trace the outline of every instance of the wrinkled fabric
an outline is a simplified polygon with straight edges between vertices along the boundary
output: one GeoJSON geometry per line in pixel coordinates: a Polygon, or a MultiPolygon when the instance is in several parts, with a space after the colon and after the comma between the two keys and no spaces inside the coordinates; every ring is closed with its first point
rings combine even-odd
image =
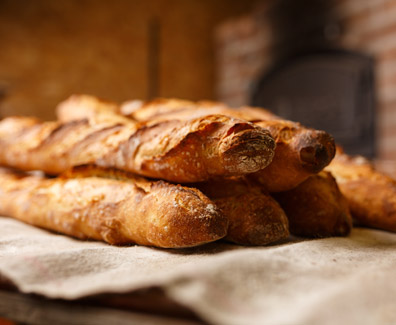
{"type": "Polygon", "coordinates": [[[297,240],[265,247],[245,247],[219,242],[195,248],[176,250],[159,249],[140,246],[116,247],[99,242],[78,240],[38,229],[9,218],[0,217],[0,275],[12,281],[21,292],[37,294],[52,298],[75,299],[98,293],[120,293],[152,287],[161,287],[170,298],[197,313],[202,319],[214,324],[348,324],[383,324],[396,323],[396,283],[393,279],[396,273],[396,234],[371,229],[355,228],[349,237],[308,240],[297,240]]]}

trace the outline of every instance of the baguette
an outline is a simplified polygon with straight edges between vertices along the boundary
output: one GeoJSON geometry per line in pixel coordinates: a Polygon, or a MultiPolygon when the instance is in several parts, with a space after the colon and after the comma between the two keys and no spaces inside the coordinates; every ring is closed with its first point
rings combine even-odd
{"type": "Polygon", "coordinates": [[[225,240],[235,243],[245,245],[264,245],[284,239],[289,237],[288,220],[285,213],[277,202],[267,193],[262,191],[260,187],[245,179],[230,179],[228,180],[214,180],[207,182],[194,185],[212,200],[220,210],[229,220],[229,227],[225,240]]]}
{"type": "Polygon", "coordinates": [[[95,169],[81,167],[61,177],[51,178],[29,175],[0,168],[0,214],[12,217],[33,225],[82,239],[91,239],[102,240],[110,244],[137,244],[168,248],[190,247],[214,241],[225,236],[229,221],[221,214],[213,203],[198,190],[170,184],[163,181],[152,182],[130,175],[128,182],[119,180],[116,174],[112,179],[95,176],[95,169]]]}
{"type": "Polygon", "coordinates": [[[262,108],[244,107],[237,109],[232,109],[223,104],[215,102],[194,102],[172,99],[159,99],[149,102],[132,101],[124,103],[119,111],[134,120],[156,122],[174,119],[184,120],[201,117],[210,114],[220,114],[250,121],[263,128],[269,130],[276,143],[275,154],[271,164],[251,176],[256,179],[270,192],[286,191],[292,189],[312,175],[316,174],[329,164],[335,154],[335,146],[334,139],[326,132],[305,127],[298,123],[285,120],[262,108]]]}
{"type": "Polygon", "coordinates": [[[147,121],[152,120],[161,121],[171,119],[186,119],[199,117],[203,115],[214,114],[226,115],[249,121],[280,120],[281,118],[268,110],[260,108],[245,106],[238,108],[231,108],[222,102],[210,101],[206,100],[202,101],[194,102],[186,100],[176,99],[158,98],[150,101],[132,100],[122,103],[119,109],[119,113],[124,116],[127,116],[137,121],[147,121]]]}
{"type": "Polygon", "coordinates": [[[67,103],[63,103],[61,107],[71,113],[78,112],[79,116],[86,114],[84,119],[73,120],[69,122],[42,122],[26,117],[9,117],[0,122],[0,164],[23,170],[41,170],[48,174],[57,175],[74,166],[86,164],[94,164],[102,167],[115,168],[154,178],[183,183],[204,181],[216,176],[238,176],[257,171],[267,166],[273,158],[275,143],[267,130],[248,122],[220,115],[212,115],[184,121],[172,120],[143,126],[131,120],[107,110],[107,105],[94,98],[85,96],[75,96],[67,103]],[[95,109],[100,110],[100,114],[95,113],[95,109]]]}
{"type": "Polygon", "coordinates": [[[269,111],[261,108],[244,107],[238,108],[231,108],[224,103],[213,101],[202,101],[194,102],[186,100],[175,99],[158,98],[150,101],[133,100],[125,102],[120,105],[119,112],[121,115],[126,116],[136,121],[165,121],[171,119],[190,119],[212,114],[217,114],[230,116],[248,121],[255,121],[281,119],[269,111]]]}
{"type": "Polygon", "coordinates": [[[275,140],[276,144],[275,154],[271,164],[268,167],[253,174],[252,177],[265,186],[269,192],[280,192],[289,190],[294,188],[303,182],[311,176],[316,174],[325,168],[331,161],[335,154],[335,143],[333,137],[324,131],[307,128],[298,123],[284,120],[270,120],[266,121],[259,121],[256,124],[269,130],[275,140]]]}
{"type": "MultiPolygon", "coordinates": [[[[189,184],[195,187],[191,189],[197,192],[197,189],[209,198],[224,216],[228,219],[229,223],[227,234],[224,239],[231,242],[243,245],[265,245],[288,237],[289,235],[287,218],[283,210],[273,198],[246,179],[231,179],[227,180],[213,180],[203,183],[189,184]]],[[[92,176],[117,179],[123,181],[129,182],[131,177],[134,181],[133,175],[117,170],[112,170],[91,167],[87,168],[74,168],[72,172],[67,174],[68,177],[85,177],[92,176]]]]}
{"type": "Polygon", "coordinates": [[[92,124],[107,123],[113,124],[114,123],[124,124],[135,127],[135,129],[139,128],[138,121],[119,114],[120,110],[119,106],[112,102],[103,100],[93,96],[87,95],[72,95],[66,100],[58,104],[56,108],[56,115],[59,121],[64,122],[68,122],[76,120],[88,119],[92,124]]]}
{"type": "Polygon", "coordinates": [[[295,235],[306,237],[318,237],[345,236],[349,234],[352,227],[352,220],[346,199],[341,193],[333,176],[329,172],[323,171],[318,174],[311,176],[297,187],[289,191],[273,194],[285,211],[290,223],[290,232],[295,235]]]}
{"type": "Polygon", "coordinates": [[[396,232],[396,181],[390,177],[376,170],[372,164],[366,159],[360,156],[352,157],[342,152],[337,151],[336,157],[326,169],[330,171],[335,177],[342,192],[347,199],[354,221],[359,225],[396,232]]]}

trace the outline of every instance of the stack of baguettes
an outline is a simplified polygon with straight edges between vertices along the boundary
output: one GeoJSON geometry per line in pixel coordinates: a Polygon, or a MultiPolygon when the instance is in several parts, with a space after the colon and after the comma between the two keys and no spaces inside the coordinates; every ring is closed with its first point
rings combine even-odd
{"type": "Polygon", "coordinates": [[[396,191],[394,181],[375,171],[368,162],[351,158],[340,152],[330,165],[335,155],[335,144],[331,136],[325,132],[307,128],[297,123],[284,120],[263,109],[247,107],[233,109],[216,102],[193,102],[171,99],[160,99],[149,102],[133,101],[118,105],[85,95],[75,95],[57,106],[58,121],[44,122],[28,117],[10,117],[0,121],[0,165],[5,166],[0,169],[0,213],[40,227],[76,237],[103,240],[111,244],[137,244],[169,248],[190,247],[221,239],[244,245],[263,245],[287,238],[290,234],[311,237],[346,236],[353,225],[349,208],[355,220],[364,225],[395,231],[396,191]],[[43,173],[28,173],[37,170],[43,173]],[[342,194],[335,179],[339,182],[342,194]]]}

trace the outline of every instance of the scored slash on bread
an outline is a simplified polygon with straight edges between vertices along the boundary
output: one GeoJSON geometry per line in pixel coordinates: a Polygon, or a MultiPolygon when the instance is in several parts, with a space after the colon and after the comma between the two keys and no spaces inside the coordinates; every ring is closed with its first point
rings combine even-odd
{"type": "Polygon", "coordinates": [[[221,115],[212,115],[184,121],[178,120],[165,121],[148,125],[143,125],[114,113],[111,107],[93,97],[85,96],[75,96],[58,107],[58,115],[63,110],[74,116],[73,111],[82,119],[65,122],[42,122],[26,117],[9,117],[0,122],[0,164],[23,170],[33,170],[38,169],[50,174],[56,175],[74,166],[85,164],[94,164],[104,167],[121,169],[145,176],[183,183],[203,181],[216,176],[238,176],[257,171],[267,166],[273,158],[275,143],[267,130],[245,121],[221,115]]]}
{"type": "Polygon", "coordinates": [[[194,246],[217,240],[225,236],[228,228],[228,220],[206,196],[196,189],[170,184],[163,181],[152,182],[129,174],[128,181],[121,180],[116,171],[104,172],[95,167],[79,167],[68,172],[61,177],[51,178],[12,171],[7,169],[0,169],[0,214],[10,216],[33,225],[83,239],[97,239],[112,244],[136,244],[168,248],[177,248],[194,246]]]}
{"type": "MultiPolygon", "coordinates": [[[[80,238],[100,239],[112,244],[134,243],[159,247],[173,248],[195,246],[222,238],[243,245],[264,245],[289,237],[289,216],[294,234],[309,236],[347,235],[350,224],[332,210],[322,219],[314,220],[302,217],[300,221],[307,226],[306,233],[296,231],[294,210],[304,211],[308,203],[301,208],[301,202],[319,197],[322,190],[331,203],[342,202],[342,198],[337,196],[328,177],[313,176],[329,164],[334,155],[334,140],[325,132],[306,128],[298,123],[284,120],[265,110],[245,106],[236,110],[215,102],[196,102],[158,99],[152,102],[134,102],[121,106],[86,95],[75,95],[57,106],[58,122],[45,122],[25,117],[6,118],[0,122],[0,164],[23,170],[40,170],[59,177],[52,178],[0,170],[0,212],[38,226],[80,238]],[[294,189],[293,196],[303,193],[297,202],[286,195],[284,200],[280,200],[288,215],[270,193],[294,189]],[[134,174],[158,179],[150,181],[134,174]],[[189,183],[183,186],[165,182],[189,183]]],[[[321,205],[314,205],[310,215],[319,217],[321,205]]]]}

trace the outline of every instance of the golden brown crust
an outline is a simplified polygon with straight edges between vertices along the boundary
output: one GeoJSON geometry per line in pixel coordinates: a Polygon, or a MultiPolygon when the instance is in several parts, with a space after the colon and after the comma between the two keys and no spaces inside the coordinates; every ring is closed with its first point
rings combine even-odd
{"type": "Polygon", "coordinates": [[[213,241],[225,236],[229,220],[221,214],[213,203],[198,190],[170,184],[162,181],[151,182],[130,175],[128,181],[99,177],[100,172],[93,168],[79,169],[60,178],[48,178],[18,173],[3,169],[0,170],[0,214],[7,215],[37,226],[79,238],[89,238],[103,240],[111,244],[126,244],[133,243],[151,246],[173,248],[194,246],[213,241]]]}
{"type": "Polygon", "coordinates": [[[360,156],[352,157],[342,153],[337,153],[336,157],[330,165],[326,169],[330,171],[335,177],[342,192],[347,199],[354,219],[358,224],[370,227],[396,232],[396,181],[390,177],[377,171],[371,163],[366,159],[360,156]]]}
{"type": "MultiPolygon", "coordinates": [[[[191,184],[191,191],[197,191],[196,188],[205,195],[209,197],[214,204],[219,210],[229,221],[229,225],[225,239],[231,242],[244,245],[265,245],[289,237],[287,216],[277,202],[267,193],[263,192],[260,187],[245,179],[241,178],[240,179],[216,180],[200,183],[191,184]]],[[[129,173],[113,169],[107,169],[95,168],[91,166],[89,168],[83,167],[75,168],[70,172],[64,174],[66,177],[95,176],[128,181],[132,179],[134,183],[143,188],[147,187],[148,182],[144,178],[139,178],[129,173]]]]}
{"type": "Polygon", "coordinates": [[[257,125],[268,129],[275,140],[276,144],[275,155],[271,164],[266,168],[252,175],[256,179],[267,188],[268,192],[277,192],[286,191],[294,188],[311,176],[319,172],[330,163],[335,154],[335,145],[333,137],[323,131],[303,127],[298,123],[282,120],[270,120],[266,121],[258,121],[257,125]]]}
{"type": "Polygon", "coordinates": [[[74,116],[74,110],[80,118],[87,111],[87,119],[64,122],[43,122],[33,121],[29,118],[8,118],[0,122],[0,144],[2,148],[0,155],[0,164],[25,170],[40,169],[49,174],[58,174],[73,166],[84,164],[95,164],[104,167],[111,167],[134,172],[141,175],[178,182],[190,182],[203,181],[215,176],[229,176],[242,175],[260,170],[271,162],[274,152],[275,143],[268,131],[245,121],[218,115],[207,116],[185,121],[174,120],[142,126],[131,120],[115,114],[112,105],[108,110],[105,104],[93,98],[78,101],[74,95],[69,106],[65,101],[57,112],[68,112],[61,116],[74,116]]]}
{"type": "MultiPolygon", "coordinates": [[[[127,116],[132,119],[138,121],[146,121],[155,119],[156,121],[169,120],[169,114],[175,114],[184,113],[188,108],[188,111],[195,108],[195,103],[191,101],[186,100],[174,99],[159,98],[149,101],[133,100],[125,102],[121,105],[119,111],[122,115],[127,116]],[[164,119],[160,118],[163,114],[165,115],[164,119]]],[[[188,118],[194,118],[194,116],[188,116],[188,118]]]]}
{"type": "Polygon", "coordinates": [[[230,116],[249,121],[281,119],[269,111],[262,108],[249,107],[231,108],[223,103],[214,101],[200,101],[196,102],[172,98],[158,98],[150,101],[133,100],[125,102],[120,106],[119,112],[123,115],[138,121],[146,121],[153,120],[157,122],[172,119],[186,119],[199,117],[211,114],[217,114],[230,116]]]}
{"type": "Polygon", "coordinates": [[[228,233],[225,239],[231,242],[244,245],[265,245],[289,237],[288,221],[284,212],[277,202],[267,193],[262,191],[261,188],[244,179],[231,179],[229,180],[219,180],[196,184],[193,184],[212,200],[229,220],[229,226],[228,233]]]}
{"type": "Polygon", "coordinates": [[[253,122],[264,129],[268,129],[276,142],[275,154],[271,164],[253,175],[269,192],[276,192],[289,190],[295,187],[310,176],[317,173],[330,163],[335,154],[335,147],[334,140],[327,132],[307,128],[298,123],[285,120],[264,109],[251,107],[242,107],[238,109],[232,109],[221,103],[213,102],[192,102],[174,99],[159,99],[149,102],[136,102],[124,103],[120,111],[135,120],[156,122],[171,119],[178,119],[183,120],[200,117],[210,114],[222,114],[253,122]]]}
{"type": "Polygon", "coordinates": [[[97,124],[107,122],[112,124],[116,123],[121,124],[133,124],[133,121],[119,114],[119,106],[116,104],[93,96],[85,95],[78,95],[76,94],[71,96],[66,100],[58,104],[56,108],[56,114],[59,121],[66,122],[76,120],[87,119],[97,124]]]}
{"type": "Polygon", "coordinates": [[[20,125],[26,125],[30,118],[26,117],[10,117],[0,121],[0,145],[2,149],[0,152],[0,164],[7,166],[24,170],[42,170],[47,173],[56,175],[75,165],[77,165],[94,162],[99,157],[105,155],[127,138],[134,131],[120,125],[90,125],[87,120],[81,120],[63,124],[56,122],[42,122],[36,121],[36,123],[25,127],[20,127],[20,125]]]}
{"type": "Polygon", "coordinates": [[[312,237],[347,236],[352,228],[352,221],[347,202],[341,193],[334,178],[329,172],[322,171],[318,174],[310,177],[294,189],[286,192],[278,193],[274,195],[285,211],[290,223],[290,232],[295,235],[301,236],[312,237]]]}
{"type": "Polygon", "coordinates": [[[100,160],[96,162],[103,167],[109,165],[121,169],[125,169],[124,164],[128,166],[127,170],[134,171],[146,176],[165,179],[177,182],[191,182],[207,180],[215,176],[231,176],[242,175],[259,170],[269,164],[273,157],[275,144],[269,134],[262,129],[245,122],[217,115],[212,115],[185,121],[173,120],[141,127],[128,141],[120,145],[119,149],[123,156],[113,152],[104,157],[104,163],[100,160]]]}

